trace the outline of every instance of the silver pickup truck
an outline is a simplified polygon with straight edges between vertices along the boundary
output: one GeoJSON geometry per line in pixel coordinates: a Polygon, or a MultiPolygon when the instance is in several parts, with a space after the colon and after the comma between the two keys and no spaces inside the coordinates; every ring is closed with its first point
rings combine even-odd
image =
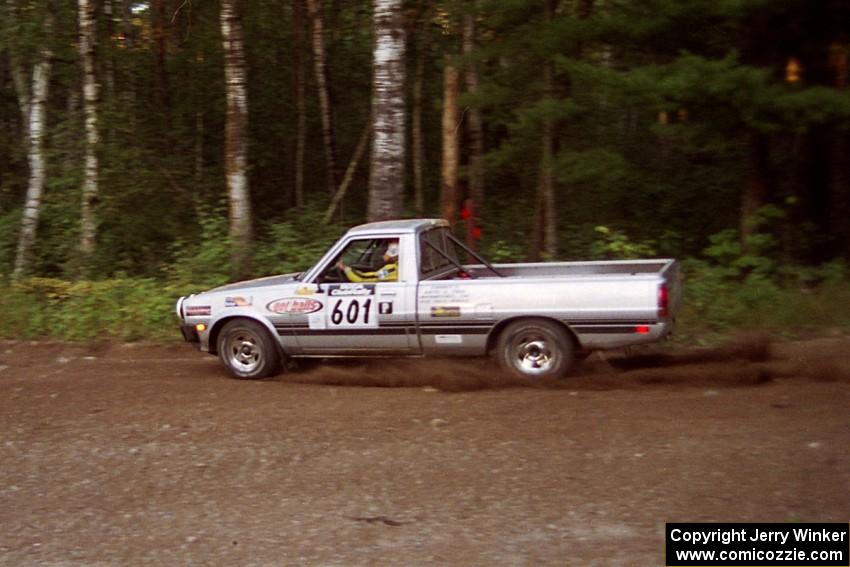
{"type": "Polygon", "coordinates": [[[445,220],[419,219],[370,223],[350,229],[315,266],[302,273],[276,276],[222,286],[208,291],[180,298],[175,305],[184,339],[219,357],[234,376],[248,379],[265,377],[277,373],[288,358],[350,356],[494,355],[502,367],[517,376],[530,379],[566,376],[577,360],[595,350],[617,348],[663,340],[670,334],[681,292],[678,263],[670,259],[625,261],[490,264],[453,237],[445,220]]]}

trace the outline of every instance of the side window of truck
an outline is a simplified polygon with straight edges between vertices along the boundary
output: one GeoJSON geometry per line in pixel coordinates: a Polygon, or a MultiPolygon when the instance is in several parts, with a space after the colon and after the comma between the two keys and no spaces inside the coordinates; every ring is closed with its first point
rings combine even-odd
{"type": "Polygon", "coordinates": [[[360,239],[351,241],[334,259],[319,278],[319,283],[373,282],[398,281],[398,258],[399,252],[398,239],[388,238],[380,239],[360,239]]]}
{"type": "Polygon", "coordinates": [[[454,263],[445,256],[453,257],[455,253],[454,248],[447,239],[447,228],[441,227],[424,232],[420,236],[420,256],[421,260],[420,269],[420,277],[423,279],[438,278],[449,274],[457,268],[454,263]],[[445,254],[441,254],[438,250],[443,252],[445,254]]]}

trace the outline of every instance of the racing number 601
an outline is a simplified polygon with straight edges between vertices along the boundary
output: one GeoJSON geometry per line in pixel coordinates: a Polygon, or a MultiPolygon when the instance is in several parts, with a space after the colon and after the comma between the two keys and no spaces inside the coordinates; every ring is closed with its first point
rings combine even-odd
{"type": "Polygon", "coordinates": [[[372,298],[364,300],[362,308],[358,299],[350,299],[344,312],[341,308],[343,301],[342,299],[337,300],[331,312],[331,320],[332,324],[337,325],[343,324],[343,321],[349,325],[355,325],[359,323],[361,314],[363,315],[362,325],[369,325],[369,317],[372,298]]]}

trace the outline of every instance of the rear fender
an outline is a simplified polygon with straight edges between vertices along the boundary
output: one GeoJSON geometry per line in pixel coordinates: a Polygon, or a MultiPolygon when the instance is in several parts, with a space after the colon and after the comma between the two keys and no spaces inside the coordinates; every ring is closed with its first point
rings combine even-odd
{"type": "Polygon", "coordinates": [[[487,338],[486,352],[489,356],[493,351],[500,335],[505,327],[518,320],[542,320],[551,322],[560,326],[566,331],[567,335],[573,343],[577,352],[581,351],[582,347],[575,332],[566,324],[562,321],[548,317],[518,316],[503,320],[496,324],[491,330],[487,338]]]}

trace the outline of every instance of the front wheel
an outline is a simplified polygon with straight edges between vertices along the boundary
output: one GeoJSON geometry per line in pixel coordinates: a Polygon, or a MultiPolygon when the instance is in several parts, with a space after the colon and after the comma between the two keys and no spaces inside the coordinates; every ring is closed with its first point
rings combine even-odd
{"type": "Polygon", "coordinates": [[[499,336],[496,353],[497,360],[503,368],[517,377],[534,380],[563,377],[573,369],[576,357],[574,344],[564,328],[553,322],[540,319],[524,319],[509,324],[499,336]]]}
{"type": "Polygon", "coordinates": [[[226,324],[219,335],[217,343],[218,355],[233,376],[242,379],[258,379],[267,377],[277,373],[280,367],[281,358],[278,346],[265,328],[256,322],[244,319],[237,319],[226,324]]]}

